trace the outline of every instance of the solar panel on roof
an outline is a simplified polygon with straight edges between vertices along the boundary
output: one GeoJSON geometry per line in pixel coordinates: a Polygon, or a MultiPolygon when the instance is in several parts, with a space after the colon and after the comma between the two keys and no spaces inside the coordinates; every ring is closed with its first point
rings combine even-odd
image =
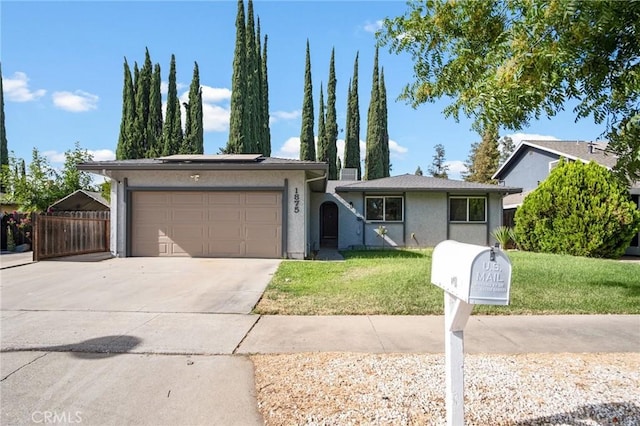
{"type": "Polygon", "coordinates": [[[256,162],[263,158],[261,154],[203,154],[199,155],[187,154],[179,154],[162,157],[157,158],[164,162],[196,162],[200,163],[221,162],[256,162]]]}

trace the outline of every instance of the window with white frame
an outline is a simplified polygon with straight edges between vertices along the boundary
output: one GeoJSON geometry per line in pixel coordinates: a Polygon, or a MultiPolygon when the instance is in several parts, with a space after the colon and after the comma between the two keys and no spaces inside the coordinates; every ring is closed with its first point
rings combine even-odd
{"type": "Polygon", "coordinates": [[[367,196],[365,199],[365,216],[367,221],[401,222],[403,219],[403,197],[395,196],[367,196]]]}
{"type": "Polygon", "coordinates": [[[486,197],[451,197],[449,200],[449,218],[450,222],[469,222],[473,223],[486,222],[486,197]]]}

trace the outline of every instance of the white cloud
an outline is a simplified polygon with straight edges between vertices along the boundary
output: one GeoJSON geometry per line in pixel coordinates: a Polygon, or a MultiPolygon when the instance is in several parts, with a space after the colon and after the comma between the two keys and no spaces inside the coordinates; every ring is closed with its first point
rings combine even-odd
{"type": "MultiPolygon", "coordinates": [[[[449,179],[459,180],[462,179],[462,173],[468,172],[464,162],[459,160],[452,160],[450,161],[445,161],[444,164],[449,167],[448,171],[448,175],[449,179]]],[[[424,172],[427,173],[425,168],[424,172]]]]}
{"type": "Polygon", "coordinates": [[[401,158],[402,156],[408,152],[408,148],[405,147],[400,145],[397,141],[389,139],[389,152],[391,157],[401,158]]]}
{"type": "Polygon", "coordinates": [[[203,103],[203,127],[205,132],[223,132],[229,130],[230,114],[230,109],[222,107],[218,105],[208,104],[203,103]]]}
{"type": "Polygon", "coordinates": [[[61,91],[63,92],[54,92],[52,95],[54,105],[61,109],[72,112],[83,112],[96,109],[99,98],[98,96],[90,93],[79,90],[74,91],[76,92],[61,91]]]}
{"type": "Polygon", "coordinates": [[[286,111],[277,111],[271,112],[269,118],[270,124],[280,121],[287,120],[294,120],[301,117],[301,110],[295,110],[290,112],[286,111]]]}
{"type": "Polygon", "coordinates": [[[111,150],[107,149],[100,149],[98,150],[88,150],[88,153],[93,157],[93,161],[105,161],[114,160],[115,158],[115,152],[111,150]]]}
{"type": "MultiPolygon", "coordinates": [[[[168,82],[164,81],[161,81],[161,88],[160,86],[161,93],[162,95],[166,95],[168,92],[168,82]]],[[[176,87],[178,91],[183,89],[183,88],[187,87],[187,85],[183,83],[176,83],[176,87]]]]}
{"type": "Polygon", "coordinates": [[[3,77],[2,80],[4,96],[10,101],[19,102],[26,102],[35,100],[45,95],[47,91],[43,89],[31,90],[28,86],[29,79],[24,72],[15,72],[12,77],[3,77]]]}
{"type": "Polygon", "coordinates": [[[50,151],[45,151],[41,154],[44,156],[52,163],[64,163],[65,159],[65,154],[54,150],[48,150],[50,151]]]}
{"type": "Polygon", "coordinates": [[[274,157],[287,158],[298,159],[300,150],[300,137],[291,137],[286,140],[276,153],[274,157]]]}
{"type": "Polygon", "coordinates": [[[217,88],[204,85],[201,85],[203,103],[216,103],[232,99],[231,98],[231,90],[226,88],[217,88]]]}
{"type": "Polygon", "coordinates": [[[518,133],[509,134],[505,135],[511,138],[513,142],[516,148],[523,140],[559,140],[557,137],[549,135],[532,134],[528,133],[522,133],[518,132],[518,133]]]}
{"type": "Polygon", "coordinates": [[[383,24],[383,20],[378,20],[374,22],[373,23],[369,21],[366,22],[363,27],[364,31],[368,32],[373,33],[375,34],[378,30],[382,29],[383,24]]]}

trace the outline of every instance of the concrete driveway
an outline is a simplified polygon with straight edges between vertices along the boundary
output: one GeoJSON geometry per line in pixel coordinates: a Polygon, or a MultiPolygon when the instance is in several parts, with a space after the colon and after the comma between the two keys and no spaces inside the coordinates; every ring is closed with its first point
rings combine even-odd
{"type": "Polygon", "coordinates": [[[240,425],[263,424],[256,405],[252,363],[245,357],[233,355],[260,317],[250,314],[279,264],[279,260],[256,259],[132,258],[95,261],[92,256],[41,262],[0,270],[0,316],[1,424],[66,423],[101,424],[211,424],[240,425]]]}
{"type": "Polygon", "coordinates": [[[4,269],[0,272],[2,297],[1,304],[2,310],[60,311],[143,312],[206,313],[227,313],[244,314],[249,313],[258,301],[280,261],[271,259],[153,258],[125,258],[93,261],[93,257],[84,256],[68,260],[44,261],[15,268],[4,269]]]}

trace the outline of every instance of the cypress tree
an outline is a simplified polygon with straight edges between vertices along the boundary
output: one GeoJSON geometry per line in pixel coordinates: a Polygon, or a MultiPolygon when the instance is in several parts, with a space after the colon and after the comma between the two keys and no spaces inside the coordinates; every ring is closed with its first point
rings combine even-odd
{"type": "Polygon", "coordinates": [[[346,129],[344,160],[344,168],[354,168],[358,170],[357,175],[358,179],[362,178],[361,162],[360,157],[360,117],[359,106],[358,83],[358,61],[359,55],[357,52],[354,65],[353,77],[349,87],[347,120],[346,129]]]}
{"type": "Polygon", "coordinates": [[[139,149],[138,158],[142,158],[146,156],[150,148],[148,139],[147,132],[150,104],[150,90],[152,74],[152,67],[148,49],[147,48],[145,56],[145,62],[141,70],[138,72],[135,87],[135,96],[136,114],[134,128],[134,137],[137,143],[139,149]]]}
{"type": "Polygon", "coordinates": [[[257,87],[256,126],[256,146],[257,148],[256,153],[260,153],[264,155],[264,143],[263,139],[264,135],[263,117],[264,119],[263,108],[264,107],[263,100],[263,93],[262,58],[261,34],[260,20],[258,16],[257,20],[255,41],[256,39],[256,59],[257,67],[256,71],[257,75],[257,87]]]}
{"type": "Polygon", "coordinates": [[[128,62],[125,57],[124,66],[123,101],[122,113],[119,137],[116,152],[116,159],[120,160],[127,159],[132,159],[137,157],[136,153],[132,144],[132,138],[133,128],[135,124],[135,96],[131,72],[128,62]]]}
{"type": "Polygon", "coordinates": [[[260,103],[259,96],[259,89],[260,85],[258,71],[260,65],[257,54],[253,1],[249,0],[247,10],[247,22],[245,30],[246,45],[245,49],[246,59],[246,92],[244,110],[244,124],[245,128],[244,135],[244,152],[251,153],[255,153],[259,152],[259,107],[260,103]]]}
{"type": "Polygon", "coordinates": [[[236,20],[236,39],[233,64],[232,87],[232,92],[230,106],[230,122],[229,139],[225,151],[227,153],[241,153],[246,152],[245,145],[248,141],[244,140],[245,132],[245,114],[246,82],[247,78],[246,67],[246,45],[244,4],[243,0],[238,0],[237,7],[238,8],[236,20]]]}
{"type": "Polygon", "coordinates": [[[366,150],[365,169],[365,179],[370,180],[384,177],[383,163],[381,141],[382,130],[380,124],[379,76],[378,63],[378,48],[376,48],[374,59],[372,85],[370,102],[368,110],[367,125],[366,150]]]}
{"type": "MultiPolygon", "coordinates": [[[[300,160],[314,161],[316,160],[316,156],[314,136],[314,119],[311,70],[310,53],[309,41],[307,38],[306,50],[305,71],[305,77],[304,94],[302,112],[302,122],[300,140],[300,160]]],[[[321,136],[319,133],[319,139],[321,136]]]]}
{"type": "Polygon", "coordinates": [[[202,110],[202,103],[198,64],[195,62],[192,81],[190,86],[188,103],[185,103],[186,113],[186,118],[185,133],[180,151],[181,154],[203,154],[203,133],[202,110]]]}
{"type": "Polygon", "coordinates": [[[317,161],[325,162],[329,163],[329,154],[326,124],[325,119],[325,114],[323,89],[322,82],[320,86],[319,106],[318,129],[318,138],[317,157],[317,161]]]}
{"type": "Polygon", "coordinates": [[[2,79],[1,64],[0,65],[0,166],[3,173],[6,166],[7,168],[9,164],[8,151],[8,145],[6,133],[5,123],[4,104],[4,100],[2,79]]]}
{"type": "Polygon", "coordinates": [[[379,118],[381,132],[380,137],[381,138],[380,142],[382,157],[383,173],[383,177],[389,177],[391,165],[390,162],[389,143],[388,126],[388,120],[386,88],[384,76],[384,69],[382,66],[379,83],[380,84],[379,91],[379,104],[380,110],[378,120],[379,118]]]}
{"type": "Polygon", "coordinates": [[[182,141],[181,114],[180,105],[177,93],[176,74],[175,55],[172,54],[171,59],[168,83],[167,103],[165,115],[165,120],[163,130],[163,155],[173,155],[179,152],[182,141]]]}
{"type": "Polygon", "coordinates": [[[163,153],[162,136],[163,123],[162,110],[161,83],[161,69],[159,64],[155,64],[151,80],[149,99],[149,113],[146,132],[147,136],[147,141],[149,148],[146,154],[146,158],[154,158],[159,156],[163,153]]]}
{"type": "Polygon", "coordinates": [[[335,56],[334,49],[332,49],[330,64],[328,87],[328,97],[326,119],[326,130],[327,158],[329,166],[329,174],[328,179],[333,180],[337,180],[337,163],[336,159],[337,155],[337,145],[338,129],[336,107],[336,87],[335,64],[335,56]]]}
{"type": "Polygon", "coordinates": [[[267,58],[267,48],[268,38],[265,34],[261,61],[262,89],[262,129],[263,133],[262,138],[262,153],[267,157],[271,155],[271,145],[269,117],[269,100],[267,58]]]}

